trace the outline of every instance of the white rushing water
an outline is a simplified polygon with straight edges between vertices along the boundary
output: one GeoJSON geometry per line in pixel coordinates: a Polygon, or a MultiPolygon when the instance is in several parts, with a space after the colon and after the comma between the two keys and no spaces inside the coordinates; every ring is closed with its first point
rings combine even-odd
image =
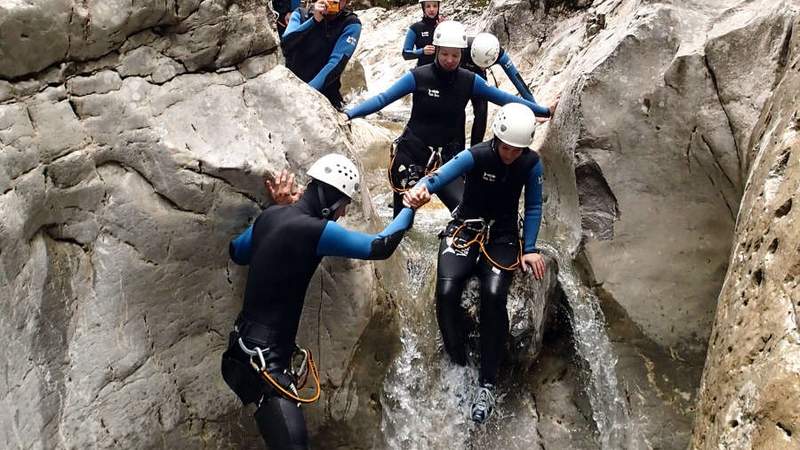
{"type": "MultiPolygon", "coordinates": [[[[405,249],[409,257],[409,295],[399,303],[402,349],[391,367],[384,384],[382,430],[385,448],[394,449],[455,449],[484,447],[488,441],[493,448],[521,448],[508,437],[527,434],[527,439],[537,439],[538,435],[527,430],[501,430],[505,426],[536,429],[538,413],[525,420],[503,421],[498,418],[515,416],[518,412],[508,410],[503,399],[511,389],[501,386],[495,420],[484,427],[477,426],[470,419],[468,413],[478,376],[476,364],[472,362],[465,368],[452,364],[441,347],[441,340],[435,318],[433,283],[435,276],[435,259],[436,243],[432,232],[443,220],[436,211],[426,219],[424,210],[421,219],[426,229],[422,236],[412,237],[405,249]]],[[[596,296],[578,280],[569,257],[558,252],[556,248],[543,243],[542,247],[557,258],[559,266],[558,280],[567,298],[576,354],[581,361],[582,381],[590,401],[592,417],[597,430],[596,436],[597,446],[602,450],[648,448],[630,417],[627,404],[620,390],[615,369],[617,359],[605,330],[605,321],[596,296]]],[[[524,445],[538,449],[538,442],[526,440],[524,445]]]]}

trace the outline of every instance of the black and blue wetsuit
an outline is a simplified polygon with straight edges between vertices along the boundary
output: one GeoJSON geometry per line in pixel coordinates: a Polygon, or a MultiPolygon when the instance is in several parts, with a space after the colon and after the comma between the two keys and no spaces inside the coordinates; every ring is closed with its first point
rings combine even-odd
{"type": "Polygon", "coordinates": [[[361,34],[361,22],[352,11],[344,10],[332,18],[326,17],[318,23],[311,13],[302,8],[298,8],[292,13],[288,26],[282,36],[281,44],[286,60],[286,66],[301,79],[326,96],[335,108],[341,109],[342,103],[340,76],[356,49],[361,34]]]}
{"type": "MultiPolygon", "coordinates": [[[[501,48],[497,61],[493,64],[499,64],[503,69],[516,88],[521,97],[531,102],[536,102],[533,95],[505,50],[501,48]]],[[[476,145],[484,140],[487,123],[488,109],[488,105],[485,99],[474,98],[471,99],[473,107],[474,119],[470,137],[471,145],[476,145]]],[[[471,47],[474,37],[468,38],[468,47],[464,52],[462,59],[461,66],[475,73],[486,80],[486,70],[475,64],[471,58],[471,47]]]]}
{"type": "Polygon", "coordinates": [[[543,168],[537,153],[527,148],[511,165],[505,165],[499,156],[493,139],[463,151],[435,172],[421,181],[433,194],[458,177],[465,176],[465,185],[463,199],[441,239],[438,259],[436,293],[437,317],[446,350],[454,362],[461,365],[467,364],[465,347],[467,332],[466,313],[461,306],[461,296],[466,283],[473,274],[480,278],[480,383],[496,384],[497,372],[504,350],[509,325],[506,307],[507,296],[514,272],[497,266],[512,267],[519,257],[518,204],[524,186],[523,254],[537,252],[536,242],[542,215],[542,196],[543,168]],[[476,236],[479,227],[470,223],[478,218],[488,227],[484,254],[476,244],[462,249],[464,244],[476,236]],[[457,237],[452,234],[463,225],[457,237]]]}
{"type": "MultiPolygon", "coordinates": [[[[393,185],[402,188],[408,188],[422,177],[433,152],[441,152],[443,162],[465,148],[465,107],[470,98],[482,98],[499,105],[515,102],[527,105],[537,116],[550,117],[549,109],[535,103],[510,94],[488,85],[484,79],[462,68],[447,72],[435,62],[414,69],[403,76],[386,91],[365,101],[358,105],[345,111],[349,118],[362,117],[375,112],[408,94],[413,94],[411,115],[403,133],[397,142],[393,163],[390,169],[393,185]]],[[[453,180],[452,184],[438,190],[437,194],[444,204],[452,211],[460,202],[463,183],[460,178],[453,180]]],[[[394,208],[395,216],[402,208],[402,195],[394,193],[394,208]]]]}
{"type": "Polygon", "coordinates": [[[277,13],[276,24],[278,35],[280,38],[285,31],[288,23],[285,18],[287,14],[295,10],[300,7],[300,0],[272,0],[273,10],[277,13]]]}
{"type": "Polygon", "coordinates": [[[424,47],[428,45],[432,45],[434,30],[438,24],[438,16],[431,18],[423,14],[423,19],[411,25],[408,30],[405,39],[402,52],[403,58],[407,60],[417,59],[417,66],[433,63],[436,54],[429,55],[425,55],[423,51],[424,47]]]}
{"type": "Polygon", "coordinates": [[[392,255],[405,233],[412,225],[414,212],[406,207],[381,233],[375,235],[348,230],[335,222],[323,218],[323,207],[313,183],[296,204],[267,207],[251,226],[230,243],[230,256],[238,264],[250,264],[242,311],[237,321],[235,331],[231,333],[229,346],[223,357],[222,372],[226,382],[245,404],[258,403],[255,418],[269,449],[307,449],[307,433],[303,415],[297,404],[281,396],[265,383],[250,366],[250,358],[240,347],[237,340],[241,337],[248,348],[258,347],[265,350],[264,356],[268,372],[282,384],[287,386],[293,381],[283,372],[289,367],[308,285],[323,256],[337,256],[362,259],[385,259],[392,255]]]}

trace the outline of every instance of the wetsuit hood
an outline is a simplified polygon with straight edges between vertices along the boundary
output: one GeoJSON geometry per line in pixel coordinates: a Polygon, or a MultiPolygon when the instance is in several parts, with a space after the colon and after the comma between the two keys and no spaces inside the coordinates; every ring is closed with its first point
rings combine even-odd
{"type": "Polygon", "coordinates": [[[422,22],[423,22],[427,25],[432,26],[434,29],[438,23],[439,18],[439,14],[437,13],[436,17],[431,18],[426,15],[424,11],[424,3],[422,3],[423,15],[422,22]]]}
{"type": "Polygon", "coordinates": [[[333,206],[341,200],[347,197],[338,190],[327,184],[312,179],[299,201],[295,203],[296,207],[307,214],[319,218],[325,218],[330,219],[333,212],[333,206]],[[324,213],[326,209],[329,210],[328,216],[324,213]]]}
{"type": "MultiPolygon", "coordinates": [[[[434,72],[436,76],[440,80],[445,83],[450,84],[454,83],[458,72],[459,66],[458,66],[453,70],[449,71],[443,68],[440,64],[438,58],[438,48],[434,56],[434,72]]],[[[462,56],[463,59],[463,53],[462,56]]]]}

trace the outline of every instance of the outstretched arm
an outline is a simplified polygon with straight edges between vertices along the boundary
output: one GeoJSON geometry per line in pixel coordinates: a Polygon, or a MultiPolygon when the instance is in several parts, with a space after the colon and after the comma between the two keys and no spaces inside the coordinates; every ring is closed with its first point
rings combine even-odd
{"type": "Polygon", "coordinates": [[[414,49],[414,45],[416,38],[416,34],[413,29],[409,28],[406,35],[402,51],[402,55],[405,60],[411,60],[420,58],[423,54],[423,48],[414,49]]]}
{"type": "Polygon", "coordinates": [[[327,63],[313,79],[308,84],[315,89],[320,91],[334,80],[336,80],[345,68],[347,63],[355,51],[360,37],[361,27],[360,23],[354,23],[347,26],[339,37],[336,43],[327,63]]]}
{"type": "Polygon", "coordinates": [[[317,247],[317,256],[336,256],[370,260],[379,260],[389,258],[397,248],[405,233],[413,225],[414,211],[410,208],[404,208],[392,222],[381,232],[377,234],[370,234],[349,230],[333,221],[328,221],[324,228],[317,247]]]}
{"type": "Polygon", "coordinates": [[[430,193],[435,193],[451,182],[471,169],[474,165],[474,159],[469,150],[463,150],[437,170],[420,180],[415,187],[426,187],[430,193]]]}
{"type": "Polygon", "coordinates": [[[507,75],[517,89],[521,97],[531,102],[536,103],[534,97],[507,53],[501,50],[501,55],[496,64],[500,64],[507,75]]]}
{"type": "Polygon", "coordinates": [[[416,88],[415,80],[412,73],[408,72],[392,85],[388,90],[369,99],[345,111],[345,114],[351,119],[368,115],[378,111],[402,97],[413,92],[416,88]]]}
{"type": "Polygon", "coordinates": [[[487,100],[501,106],[510,103],[520,103],[526,106],[532,110],[536,116],[543,117],[550,117],[551,113],[549,108],[542,106],[537,103],[515,96],[496,88],[488,85],[482,77],[475,75],[473,86],[473,95],[487,100]]]}

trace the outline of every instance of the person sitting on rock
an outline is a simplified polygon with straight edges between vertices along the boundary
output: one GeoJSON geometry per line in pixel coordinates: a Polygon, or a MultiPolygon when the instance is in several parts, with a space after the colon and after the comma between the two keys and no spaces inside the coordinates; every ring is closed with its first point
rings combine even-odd
{"type": "Polygon", "coordinates": [[[405,39],[402,52],[403,58],[407,60],[417,59],[417,66],[429,64],[434,61],[435,46],[433,44],[433,34],[436,27],[442,20],[440,13],[440,0],[429,1],[423,0],[419,0],[419,3],[422,7],[423,16],[421,20],[411,25],[408,30],[405,39]]]}
{"type": "Polygon", "coordinates": [[[441,237],[437,267],[436,300],[437,318],[446,351],[455,363],[464,366],[466,361],[467,316],[461,305],[461,296],[466,283],[475,274],[480,280],[479,346],[480,356],[480,379],[471,410],[472,420],[483,424],[493,412],[496,394],[495,389],[499,364],[504,353],[509,324],[506,305],[510,285],[517,268],[532,272],[536,279],[543,278],[546,266],[535,245],[541,220],[543,172],[542,163],[537,153],[530,149],[537,120],[530,110],[519,104],[507,104],[499,111],[493,123],[494,138],[461,152],[406,193],[404,201],[413,207],[422,206],[434,194],[460,176],[466,176],[463,198],[441,237]],[[523,187],[525,191],[523,231],[523,241],[519,240],[518,219],[518,206],[523,187]]]}
{"type": "Polygon", "coordinates": [[[355,52],[361,33],[361,24],[356,14],[346,8],[349,0],[317,0],[309,11],[299,7],[292,12],[286,29],[282,36],[281,44],[288,68],[302,80],[324,95],[336,109],[341,109],[343,100],[340,90],[341,86],[340,77],[349,60],[355,52]]]}
{"type": "MultiPolygon", "coordinates": [[[[406,207],[382,232],[374,235],[348,230],[335,221],[345,215],[347,206],[358,189],[359,173],[354,163],[342,155],[329,154],[316,161],[307,172],[311,181],[303,193],[271,192],[279,204],[268,206],[248,229],[230,242],[229,253],[235,263],[249,266],[242,310],[229,337],[229,345],[222,357],[222,374],[225,381],[245,405],[255,403],[257,407],[254,418],[269,449],[308,449],[307,429],[300,404],[314,401],[319,394],[318,376],[316,397],[301,399],[297,391],[302,383],[292,375],[291,362],[296,349],[295,341],[307,289],[313,274],[325,255],[376,260],[390,257],[413,222],[414,210],[406,207]]],[[[317,375],[312,359],[307,366],[312,376],[317,375]]],[[[286,186],[281,180],[277,186],[286,186]]]]}
{"type": "MultiPolygon", "coordinates": [[[[461,64],[464,68],[473,72],[484,79],[487,79],[486,69],[498,63],[503,69],[516,88],[521,97],[531,102],[536,102],[533,95],[510,58],[493,34],[484,32],[468,39],[468,46],[461,64]]],[[[488,104],[486,100],[478,97],[471,99],[473,107],[474,119],[470,136],[471,146],[483,142],[487,123],[488,104]]]]}
{"type": "MultiPolygon", "coordinates": [[[[375,112],[408,94],[413,94],[410,118],[401,136],[397,139],[390,166],[390,182],[394,192],[394,215],[398,214],[402,208],[402,194],[428,172],[465,148],[465,106],[471,97],[483,98],[499,105],[515,102],[523,104],[536,114],[543,117],[550,117],[556,106],[545,107],[510,94],[488,85],[484,79],[465,69],[459,67],[463,50],[467,45],[467,36],[462,24],[452,21],[445,21],[438,25],[434,33],[433,44],[437,47],[435,63],[418,67],[403,76],[386,91],[344,111],[349,119],[362,117],[375,112]]],[[[451,212],[461,199],[463,181],[455,178],[452,183],[437,190],[438,196],[451,212]]]]}

